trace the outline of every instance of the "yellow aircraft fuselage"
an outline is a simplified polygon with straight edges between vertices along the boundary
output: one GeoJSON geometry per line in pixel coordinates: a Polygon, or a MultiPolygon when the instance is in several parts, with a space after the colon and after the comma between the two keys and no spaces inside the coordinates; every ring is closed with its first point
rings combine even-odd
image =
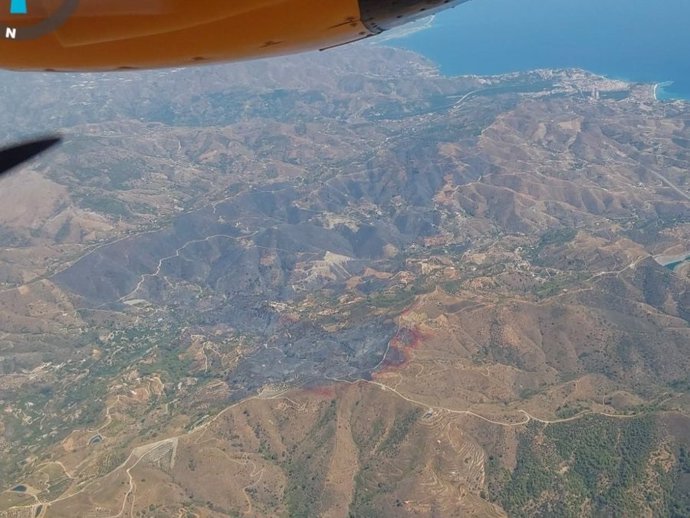
{"type": "Polygon", "coordinates": [[[279,55],[314,49],[323,49],[363,39],[409,20],[466,0],[0,0],[0,67],[21,70],[53,70],[86,71],[167,67],[209,62],[230,61],[279,55]]]}

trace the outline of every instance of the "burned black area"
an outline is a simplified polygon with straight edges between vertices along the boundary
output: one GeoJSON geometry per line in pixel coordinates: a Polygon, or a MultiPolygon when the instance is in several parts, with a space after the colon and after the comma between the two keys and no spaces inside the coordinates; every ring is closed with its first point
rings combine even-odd
{"type": "Polygon", "coordinates": [[[387,343],[395,332],[395,325],[392,321],[375,318],[358,326],[335,332],[328,332],[317,326],[307,323],[303,323],[283,329],[260,345],[254,354],[242,360],[228,378],[229,385],[235,391],[233,397],[244,397],[267,383],[284,383],[292,385],[316,385],[335,380],[369,379],[371,374],[382,362],[387,349],[387,343]]]}

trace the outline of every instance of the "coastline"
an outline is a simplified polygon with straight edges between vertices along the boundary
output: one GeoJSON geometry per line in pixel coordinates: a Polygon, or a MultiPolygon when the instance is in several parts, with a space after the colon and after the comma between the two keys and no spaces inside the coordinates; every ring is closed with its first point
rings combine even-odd
{"type": "Polygon", "coordinates": [[[675,82],[671,81],[665,81],[663,82],[659,82],[655,83],[653,92],[653,96],[655,101],[676,100],[686,100],[683,98],[664,98],[660,97],[660,90],[663,95],[663,88],[671,85],[675,82]]]}
{"type": "Polygon", "coordinates": [[[437,15],[432,15],[428,17],[403,26],[397,27],[390,31],[386,32],[379,36],[373,44],[393,41],[394,40],[403,39],[417,33],[433,28],[433,25],[437,15]]]}
{"type": "MultiPolygon", "coordinates": [[[[415,23],[415,30],[393,31],[388,39],[377,38],[373,41],[405,49],[422,55],[434,63],[441,74],[446,76],[469,75],[502,75],[506,73],[539,69],[583,69],[614,80],[622,80],[633,84],[648,85],[649,98],[659,102],[690,102],[690,76],[683,67],[679,66],[680,58],[661,65],[654,60],[647,60],[656,64],[640,67],[634,53],[612,51],[608,54],[599,50],[612,34],[600,40],[580,42],[578,34],[557,32],[553,37],[558,44],[554,48],[565,45],[576,46],[579,50],[578,59],[571,59],[551,50],[549,45],[536,45],[540,40],[546,38],[547,33],[537,37],[536,41],[513,38],[525,33],[525,26],[515,23],[514,17],[528,24],[533,19],[529,15],[519,18],[521,11],[508,0],[494,0],[505,5],[499,16],[500,26],[503,30],[500,38],[492,38],[485,29],[495,22],[486,22],[489,12],[479,11],[484,4],[469,2],[461,9],[449,10],[436,18],[425,19],[415,23]],[[518,40],[515,45],[511,44],[512,39],[518,40]]],[[[549,11],[554,19],[560,19],[563,14],[561,9],[552,6],[549,11]]],[[[595,0],[583,0],[592,9],[599,5],[595,0]]],[[[629,13],[633,20],[641,21],[640,14],[629,13]]],[[[620,12],[603,10],[618,19],[620,12]]],[[[563,0],[554,0],[554,4],[561,4],[565,8],[568,4],[563,0]]],[[[659,52],[665,47],[661,46],[651,48],[659,52]]],[[[679,34],[679,27],[674,26],[675,34],[679,34]]],[[[645,38],[651,39],[650,34],[645,34],[645,38]]]]}
{"type": "Polygon", "coordinates": [[[432,62],[436,67],[441,75],[450,77],[457,76],[495,76],[540,70],[582,70],[615,81],[622,81],[626,83],[642,85],[646,83],[651,89],[651,96],[655,102],[671,102],[678,101],[690,103],[690,95],[675,94],[665,91],[666,87],[673,85],[676,81],[659,81],[655,83],[651,80],[639,79],[624,77],[618,73],[610,73],[585,66],[561,66],[557,67],[547,66],[537,66],[533,68],[523,68],[517,67],[511,70],[484,72],[458,70],[454,63],[449,66],[448,62],[435,56],[433,52],[425,51],[415,44],[415,37],[421,32],[434,28],[432,25],[433,19],[428,22],[418,26],[408,33],[398,33],[387,39],[376,39],[370,43],[374,45],[381,44],[409,51],[420,55],[432,62]]]}

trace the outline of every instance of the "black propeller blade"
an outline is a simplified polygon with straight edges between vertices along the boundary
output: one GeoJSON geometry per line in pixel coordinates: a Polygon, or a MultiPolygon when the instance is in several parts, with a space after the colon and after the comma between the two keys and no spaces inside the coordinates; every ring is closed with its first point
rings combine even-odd
{"type": "Polygon", "coordinates": [[[49,137],[23,143],[0,150],[0,175],[3,175],[13,168],[17,166],[59,143],[61,141],[60,137],[49,137]]]}

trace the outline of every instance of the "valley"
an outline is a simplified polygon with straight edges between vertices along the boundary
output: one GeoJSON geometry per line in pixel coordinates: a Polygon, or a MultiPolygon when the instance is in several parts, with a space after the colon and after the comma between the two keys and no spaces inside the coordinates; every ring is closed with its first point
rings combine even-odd
{"type": "Polygon", "coordinates": [[[0,194],[0,451],[0,517],[94,516],[573,516],[620,511],[638,516],[683,516],[688,494],[690,297],[688,268],[666,269],[664,259],[685,253],[690,236],[689,113],[686,103],[654,101],[652,86],[616,82],[577,70],[547,70],[493,77],[445,77],[419,55],[367,45],[367,60],[355,49],[233,66],[108,75],[3,75],[2,136],[62,126],[66,145],[3,182],[0,194]],[[27,83],[33,93],[30,106],[21,94],[27,83]]]}

